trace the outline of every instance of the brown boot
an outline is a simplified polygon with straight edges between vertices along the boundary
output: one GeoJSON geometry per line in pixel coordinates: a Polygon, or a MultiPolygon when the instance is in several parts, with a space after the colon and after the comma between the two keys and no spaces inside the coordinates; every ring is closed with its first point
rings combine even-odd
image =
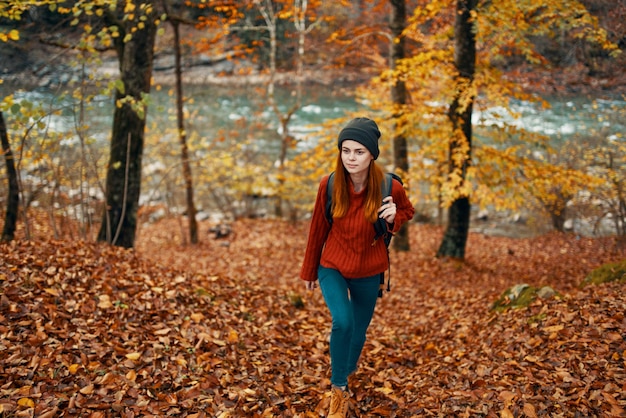
{"type": "Polygon", "coordinates": [[[333,387],[332,390],[330,406],[329,412],[326,418],[346,418],[348,410],[349,394],[348,390],[343,390],[337,387],[333,387]]]}

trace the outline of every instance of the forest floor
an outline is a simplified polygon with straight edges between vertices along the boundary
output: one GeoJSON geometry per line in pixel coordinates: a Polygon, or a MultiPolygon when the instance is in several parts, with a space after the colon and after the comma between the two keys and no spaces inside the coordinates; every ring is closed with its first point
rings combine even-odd
{"type": "MultiPolygon", "coordinates": [[[[140,227],[136,249],[128,250],[72,239],[54,241],[43,226],[32,229],[37,237],[1,245],[0,274],[0,417],[317,417],[324,414],[328,403],[329,373],[328,341],[330,318],[319,289],[308,293],[298,277],[309,224],[266,220],[246,220],[234,222],[231,236],[215,240],[201,222],[202,242],[192,247],[181,242],[181,221],[171,219],[140,227]]],[[[580,287],[589,272],[604,263],[625,259],[612,238],[583,238],[562,233],[519,239],[470,234],[465,262],[434,258],[443,231],[437,227],[413,223],[410,227],[411,252],[392,252],[392,290],[379,300],[358,371],[350,383],[352,393],[349,417],[626,417],[626,294],[623,282],[580,287]],[[554,288],[558,296],[534,301],[529,307],[496,312],[490,307],[507,288],[523,283],[554,288]]]]}

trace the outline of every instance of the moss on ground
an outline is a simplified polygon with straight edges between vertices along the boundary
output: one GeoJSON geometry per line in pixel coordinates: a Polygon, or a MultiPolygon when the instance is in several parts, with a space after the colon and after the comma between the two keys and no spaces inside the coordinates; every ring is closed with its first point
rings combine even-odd
{"type": "MultiPolygon", "coordinates": [[[[525,284],[518,284],[504,291],[496,301],[492,305],[491,310],[502,312],[509,309],[517,309],[527,307],[535,300],[539,297],[544,299],[561,296],[555,291],[547,286],[539,288],[525,284]]],[[[588,274],[580,285],[581,288],[590,285],[597,285],[612,282],[617,282],[626,283],[626,260],[618,262],[605,264],[599,267],[588,274]]]]}
{"type": "Polygon", "coordinates": [[[527,284],[518,284],[504,291],[498,299],[492,305],[491,309],[500,312],[510,309],[517,309],[527,307],[535,300],[539,297],[545,299],[552,297],[557,297],[560,295],[551,288],[547,286],[541,287],[534,287],[527,284]]]}
{"type": "Polygon", "coordinates": [[[618,262],[605,264],[599,267],[588,274],[581,284],[581,288],[589,285],[596,285],[611,282],[621,282],[626,283],[626,260],[618,262]]]}

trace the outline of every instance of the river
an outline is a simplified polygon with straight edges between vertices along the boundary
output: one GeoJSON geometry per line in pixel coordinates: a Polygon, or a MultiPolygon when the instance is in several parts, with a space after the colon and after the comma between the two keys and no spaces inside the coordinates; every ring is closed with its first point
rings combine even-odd
{"type": "MultiPolygon", "coordinates": [[[[617,140],[623,140],[626,132],[626,100],[622,97],[590,99],[582,97],[564,99],[547,98],[551,106],[545,109],[534,103],[513,101],[512,110],[521,116],[516,119],[501,116],[505,110],[496,108],[474,113],[474,124],[479,125],[500,124],[504,121],[533,132],[549,135],[556,141],[562,141],[575,136],[598,135],[617,140]]],[[[189,133],[194,133],[210,142],[217,131],[236,132],[243,124],[262,126],[252,132],[257,146],[267,151],[277,147],[278,127],[276,116],[265,101],[265,91],[257,87],[194,85],[185,86],[185,94],[189,99],[184,106],[189,115],[187,129],[189,133]]],[[[325,86],[318,86],[307,91],[302,101],[302,105],[295,113],[290,124],[291,135],[302,140],[293,152],[298,152],[311,146],[311,134],[326,120],[342,117],[345,113],[365,109],[348,91],[325,86]]],[[[47,119],[49,130],[70,131],[74,128],[76,117],[74,101],[70,97],[59,98],[56,92],[39,88],[31,90],[15,92],[16,100],[24,100],[63,109],[61,113],[47,119]]],[[[175,99],[170,88],[155,89],[151,96],[151,103],[148,113],[148,124],[153,134],[168,135],[175,141],[175,99]]],[[[98,96],[87,111],[86,119],[90,125],[89,135],[103,145],[107,145],[110,138],[113,103],[110,97],[98,96]]],[[[277,101],[284,104],[282,111],[294,101],[288,89],[279,89],[276,94],[277,101]]],[[[0,90],[11,92],[10,87],[0,85],[0,90]]],[[[11,115],[6,115],[9,123],[11,115]]]]}
{"type": "MultiPolygon", "coordinates": [[[[578,97],[565,99],[548,98],[551,107],[544,109],[535,103],[525,102],[513,102],[511,110],[520,114],[519,118],[504,117],[506,122],[530,131],[563,138],[582,132],[601,131],[610,136],[622,137],[626,131],[626,100],[620,97],[596,99],[578,97]]],[[[264,100],[265,92],[257,87],[246,87],[189,85],[185,87],[185,94],[188,99],[185,106],[191,116],[188,120],[191,129],[204,136],[221,129],[234,129],[242,119],[249,118],[263,121],[267,133],[279,129],[276,117],[264,100]]],[[[313,131],[315,126],[326,120],[340,117],[349,112],[365,109],[347,90],[337,90],[327,86],[319,86],[306,92],[299,110],[294,114],[290,127],[294,136],[301,138],[313,131]]],[[[18,101],[22,99],[65,109],[62,113],[49,119],[50,128],[61,130],[72,130],[75,123],[74,101],[67,97],[60,100],[55,92],[40,88],[27,91],[16,91],[15,96],[18,101]]],[[[164,88],[151,92],[151,105],[148,112],[148,125],[175,128],[175,122],[173,118],[175,104],[171,89],[164,88]]],[[[87,119],[90,126],[90,134],[97,138],[108,139],[110,130],[113,104],[109,97],[97,96],[87,114],[87,119]]],[[[474,124],[502,124],[503,109],[490,109],[483,112],[474,112],[474,124]]],[[[283,111],[294,102],[289,90],[279,88],[276,101],[287,104],[281,107],[283,111]]],[[[6,94],[11,91],[9,86],[1,86],[0,93],[6,94]]]]}

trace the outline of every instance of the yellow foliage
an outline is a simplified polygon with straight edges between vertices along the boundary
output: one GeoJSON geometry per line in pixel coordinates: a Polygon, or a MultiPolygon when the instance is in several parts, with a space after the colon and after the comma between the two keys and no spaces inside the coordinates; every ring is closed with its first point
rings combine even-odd
{"type": "Polygon", "coordinates": [[[472,17],[476,25],[477,60],[473,78],[460,78],[454,66],[453,23],[450,12],[454,9],[454,2],[447,0],[435,0],[416,8],[404,33],[411,41],[420,46],[417,52],[398,62],[393,70],[384,70],[371,84],[363,95],[372,107],[397,124],[388,127],[391,133],[409,138],[410,160],[409,177],[417,187],[413,187],[411,192],[445,207],[461,196],[469,196],[481,206],[492,205],[499,209],[516,208],[528,203],[529,195],[540,202],[554,202],[564,194],[573,194],[580,190],[598,186],[597,177],[580,169],[572,169],[548,157],[552,154],[547,139],[515,127],[515,119],[520,116],[510,109],[512,100],[528,101],[546,107],[546,101],[524,91],[523,86],[512,79],[507,79],[497,65],[503,59],[513,54],[522,55],[532,64],[541,64],[546,61],[534,47],[533,38],[537,36],[561,35],[564,31],[600,45],[612,52],[617,46],[606,42],[606,33],[598,26],[597,22],[578,1],[505,1],[480,3],[472,17]],[[499,124],[490,126],[475,125],[471,146],[460,134],[454,134],[447,110],[454,98],[458,100],[457,112],[462,113],[470,104],[476,110],[502,109],[500,114],[489,114],[499,124]],[[388,88],[398,81],[404,81],[411,101],[403,106],[390,103],[388,88]],[[450,148],[452,140],[457,147],[450,148]]]}
{"type": "Polygon", "coordinates": [[[35,406],[34,401],[30,398],[20,398],[17,402],[18,405],[24,407],[30,408],[34,408],[35,406]]]}
{"type": "Polygon", "coordinates": [[[10,31],[9,31],[8,35],[8,39],[11,40],[15,41],[19,40],[19,31],[18,31],[14,29],[10,31]]]}

